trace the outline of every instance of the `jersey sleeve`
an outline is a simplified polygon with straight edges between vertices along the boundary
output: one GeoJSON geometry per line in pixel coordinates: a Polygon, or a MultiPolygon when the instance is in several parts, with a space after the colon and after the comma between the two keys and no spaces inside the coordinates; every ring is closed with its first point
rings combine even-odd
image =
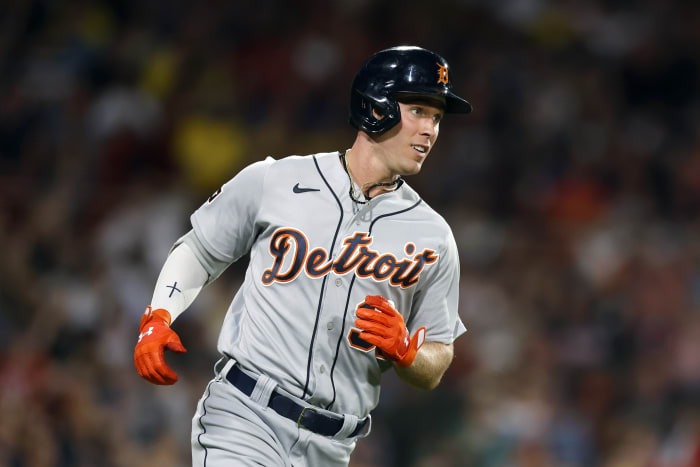
{"type": "Polygon", "coordinates": [[[450,231],[446,243],[435,266],[426,271],[425,280],[421,280],[418,285],[419,289],[414,296],[413,303],[413,308],[407,324],[408,329],[413,332],[423,325],[426,329],[426,341],[438,342],[449,344],[466,331],[465,327],[458,314],[459,278],[460,280],[459,259],[456,243],[450,231]]]}
{"type": "Polygon", "coordinates": [[[202,245],[212,256],[221,261],[232,263],[249,251],[255,239],[256,220],[262,201],[263,188],[266,174],[274,160],[269,156],[266,160],[254,163],[245,168],[225,184],[197,209],[190,218],[195,235],[202,245]]]}

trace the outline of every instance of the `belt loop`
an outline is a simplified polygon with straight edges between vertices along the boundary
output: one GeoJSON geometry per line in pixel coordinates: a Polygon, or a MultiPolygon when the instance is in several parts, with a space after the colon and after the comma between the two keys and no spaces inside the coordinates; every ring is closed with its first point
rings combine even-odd
{"type": "Polygon", "coordinates": [[[257,380],[255,387],[250,397],[254,401],[264,407],[267,407],[269,402],[270,397],[277,385],[276,382],[266,375],[260,375],[257,380]]]}
{"type": "Polygon", "coordinates": [[[214,367],[215,373],[215,379],[218,381],[222,380],[226,375],[230,368],[235,364],[235,360],[234,360],[229,357],[224,355],[222,358],[217,361],[214,367]]]}
{"type": "Polygon", "coordinates": [[[358,417],[354,415],[350,414],[345,414],[343,418],[343,424],[341,428],[333,437],[334,439],[339,440],[345,439],[349,437],[351,433],[355,430],[358,422],[358,417]]]}
{"type": "Polygon", "coordinates": [[[364,438],[364,437],[368,436],[371,431],[372,427],[372,418],[371,414],[368,414],[366,418],[363,420],[365,420],[364,425],[355,435],[356,436],[360,438],[364,438]]]}

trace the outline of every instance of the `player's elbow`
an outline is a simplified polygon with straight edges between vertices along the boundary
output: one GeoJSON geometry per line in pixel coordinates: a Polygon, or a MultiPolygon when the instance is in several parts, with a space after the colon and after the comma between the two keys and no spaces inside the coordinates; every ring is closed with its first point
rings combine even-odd
{"type": "Polygon", "coordinates": [[[441,380],[441,378],[436,378],[438,379],[431,379],[423,381],[421,381],[414,385],[416,387],[423,390],[428,391],[435,389],[439,384],[441,380]]]}
{"type": "Polygon", "coordinates": [[[454,356],[453,345],[434,342],[426,342],[419,351],[412,365],[406,367],[396,366],[396,370],[400,378],[405,382],[414,387],[425,390],[432,390],[438,386],[444,374],[448,368],[454,356]]]}
{"type": "Polygon", "coordinates": [[[431,374],[423,374],[406,371],[398,371],[399,376],[402,381],[415,388],[428,391],[436,388],[439,384],[442,378],[442,373],[437,375],[431,374]]]}

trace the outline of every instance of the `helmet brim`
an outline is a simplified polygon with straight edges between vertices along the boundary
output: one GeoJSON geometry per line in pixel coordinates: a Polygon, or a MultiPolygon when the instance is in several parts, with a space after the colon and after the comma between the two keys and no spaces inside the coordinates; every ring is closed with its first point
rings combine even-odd
{"type": "Polygon", "coordinates": [[[445,111],[447,113],[456,113],[467,114],[472,112],[473,108],[469,102],[453,93],[449,92],[446,96],[447,104],[445,111]]]}
{"type": "Polygon", "coordinates": [[[402,98],[424,98],[440,102],[444,101],[443,107],[445,113],[456,113],[467,114],[472,112],[473,108],[469,102],[450,91],[441,90],[438,92],[431,90],[419,91],[402,91],[394,92],[391,94],[399,100],[402,98]]]}

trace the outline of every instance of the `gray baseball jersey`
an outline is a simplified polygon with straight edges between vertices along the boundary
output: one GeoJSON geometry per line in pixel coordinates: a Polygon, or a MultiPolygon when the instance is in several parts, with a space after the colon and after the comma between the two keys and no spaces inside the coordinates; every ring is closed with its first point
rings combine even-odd
{"type": "Polygon", "coordinates": [[[250,250],[250,261],[244,281],[228,309],[218,343],[219,351],[236,359],[246,369],[269,376],[288,392],[324,409],[365,417],[378,403],[381,373],[392,365],[378,356],[375,348],[359,338],[354,325],[356,308],[369,295],[381,295],[393,301],[412,335],[420,326],[426,326],[426,341],[450,343],[466,330],[458,316],[459,261],[456,245],[448,224],[405,183],[396,191],[380,195],[366,204],[355,203],[349,195],[350,181],[339,160],[339,152],[302,156],[292,156],[278,160],[270,158],[248,166],[220,189],[191,216],[194,234],[209,254],[223,262],[234,262],[250,250]]]}

